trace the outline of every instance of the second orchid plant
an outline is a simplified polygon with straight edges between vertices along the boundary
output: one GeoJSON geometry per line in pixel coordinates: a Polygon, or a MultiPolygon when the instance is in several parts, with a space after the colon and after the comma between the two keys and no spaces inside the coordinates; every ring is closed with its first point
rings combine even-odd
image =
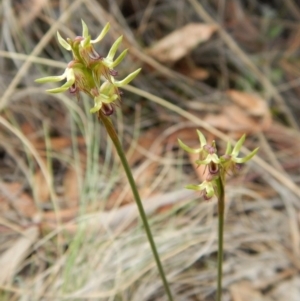
{"type": "Polygon", "coordinates": [[[218,218],[219,222],[218,229],[218,259],[217,296],[216,301],[221,301],[222,295],[222,274],[223,252],[224,221],[225,201],[225,191],[226,175],[238,172],[241,164],[245,163],[251,159],[257,153],[258,148],[255,149],[244,158],[238,157],[242,146],[245,141],[245,135],[242,136],[233,148],[232,147],[230,142],[227,143],[227,147],[224,155],[218,156],[215,140],[212,144],[208,144],[205,137],[201,132],[197,130],[200,143],[200,147],[196,149],[191,148],[186,145],[179,139],[178,140],[180,147],[189,153],[198,154],[200,158],[195,161],[197,166],[204,165],[207,171],[206,174],[206,179],[201,183],[197,185],[187,185],[186,188],[202,192],[201,195],[204,199],[208,200],[215,196],[218,198],[218,218]]]}

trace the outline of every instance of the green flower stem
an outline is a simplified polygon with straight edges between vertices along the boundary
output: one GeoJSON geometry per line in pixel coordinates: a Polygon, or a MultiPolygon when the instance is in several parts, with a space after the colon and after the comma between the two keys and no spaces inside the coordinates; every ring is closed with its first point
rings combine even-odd
{"type": "Polygon", "coordinates": [[[111,120],[100,111],[99,112],[99,117],[105,126],[108,133],[116,149],[126,174],[134,196],[139,212],[141,218],[145,229],[146,234],[154,256],[165,290],[168,297],[169,301],[173,301],[173,299],[170,288],[165,275],[155,243],[148,223],[147,217],[140,198],[138,191],[127,160],[120,142],[111,120]]]}
{"type": "Polygon", "coordinates": [[[221,174],[216,181],[218,192],[218,246],[218,266],[217,287],[217,297],[216,301],[221,301],[222,297],[222,288],[223,266],[223,247],[224,221],[225,197],[224,180],[221,174]]]}

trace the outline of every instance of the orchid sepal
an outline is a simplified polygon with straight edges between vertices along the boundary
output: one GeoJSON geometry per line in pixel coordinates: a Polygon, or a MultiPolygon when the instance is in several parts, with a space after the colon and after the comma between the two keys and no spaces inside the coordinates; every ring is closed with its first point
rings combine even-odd
{"type": "Polygon", "coordinates": [[[142,68],[140,68],[135,71],[129,74],[127,77],[120,81],[115,81],[112,77],[113,83],[116,87],[122,87],[128,84],[140,73],[141,69],[142,68]]]}

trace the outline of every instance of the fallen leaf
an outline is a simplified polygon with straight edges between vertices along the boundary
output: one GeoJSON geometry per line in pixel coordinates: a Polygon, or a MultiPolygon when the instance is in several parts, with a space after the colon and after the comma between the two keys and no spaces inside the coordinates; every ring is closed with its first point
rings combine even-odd
{"type": "Polygon", "coordinates": [[[224,131],[234,131],[246,133],[251,133],[261,131],[261,127],[253,118],[249,117],[245,111],[235,105],[226,105],[223,109],[221,114],[209,114],[203,119],[208,123],[213,126],[224,131]]]}
{"type": "Polygon", "coordinates": [[[9,211],[13,210],[17,211],[18,216],[22,216],[26,218],[33,218],[37,213],[37,209],[32,198],[28,194],[24,192],[21,184],[16,182],[11,183],[1,182],[0,185],[0,203],[1,213],[5,216],[9,217],[10,216],[15,216],[14,212],[10,213],[9,211]]]}
{"type": "Polygon", "coordinates": [[[50,198],[50,189],[44,175],[41,171],[42,170],[37,170],[37,171],[34,175],[33,179],[33,183],[34,193],[37,200],[37,202],[42,203],[48,202],[50,198]]]}
{"type": "Polygon", "coordinates": [[[210,74],[208,70],[198,66],[195,63],[191,57],[187,56],[179,61],[174,66],[174,70],[190,78],[198,80],[203,80],[207,79],[210,75],[210,74]]]}
{"type": "Polygon", "coordinates": [[[209,73],[206,69],[198,67],[196,67],[191,69],[190,69],[188,73],[185,75],[187,75],[191,78],[199,80],[204,80],[208,78],[209,77],[209,73]]]}
{"type": "Polygon", "coordinates": [[[67,206],[67,207],[77,205],[80,197],[79,183],[79,179],[78,178],[79,176],[77,171],[74,167],[70,167],[65,174],[63,180],[64,194],[64,198],[66,202],[67,206]]]}
{"type": "Polygon", "coordinates": [[[246,110],[246,114],[260,119],[255,122],[260,125],[261,130],[266,130],[271,126],[272,120],[271,114],[267,103],[264,99],[257,94],[238,91],[236,90],[229,90],[225,93],[229,96],[230,100],[238,105],[242,108],[246,110]]]}
{"type": "Polygon", "coordinates": [[[36,130],[29,122],[25,122],[21,124],[21,129],[23,134],[31,140],[32,140],[32,137],[29,136],[36,134],[36,130]]]}
{"type": "MultiPolygon", "coordinates": [[[[60,151],[71,146],[72,146],[72,141],[70,137],[51,137],[50,139],[50,143],[51,149],[56,151],[60,151]]],[[[46,149],[45,142],[44,138],[39,140],[35,141],[32,141],[32,143],[36,148],[36,149],[40,151],[46,149]]],[[[85,141],[83,137],[79,136],[77,138],[77,142],[79,146],[84,145],[85,143],[85,141]]],[[[42,154],[45,155],[45,153],[42,154]]]]}
{"type": "Polygon", "coordinates": [[[191,23],[173,32],[162,39],[156,43],[150,48],[146,51],[149,55],[162,62],[175,62],[185,56],[200,43],[202,43],[208,40],[216,30],[216,26],[208,24],[198,23],[191,23]]]}
{"type": "Polygon", "coordinates": [[[206,69],[198,67],[190,67],[192,68],[185,67],[180,70],[182,74],[183,74],[191,78],[198,80],[204,80],[208,78],[209,77],[209,73],[206,69]]]}
{"type": "Polygon", "coordinates": [[[237,104],[248,111],[246,112],[253,116],[262,117],[266,115],[269,115],[269,109],[266,101],[257,94],[238,91],[236,90],[228,90],[226,93],[233,102],[237,104]]]}

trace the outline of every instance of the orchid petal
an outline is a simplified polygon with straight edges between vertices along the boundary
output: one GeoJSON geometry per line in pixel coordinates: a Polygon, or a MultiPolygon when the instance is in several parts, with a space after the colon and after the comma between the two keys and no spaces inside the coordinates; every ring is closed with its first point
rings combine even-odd
{"type": "Polygon", "coordinates": [[[254,149],[250,154],[249,154],[243,158],[240,158],[232,157],[232,161],[234,161],[236,163],[244,163],[248,161],[253,157],[255,156],[258,151],[259,148],[254,149]]]}
{"type": "Polygon", "coordinates": [[[201,147],[202,147],[207,144],[205,136],[198,130],[197,131],[197,132],[199,139],[201,147]]]}
{"type": "Polygon", "coordinates": [[[82,35],[85,39],[86,38],[90,35],[89,34],[88,28],[85,22],[81,19],[82,27],[82,35]]]}
{"type": "Polygon", "coordinates": [[[106,95],[102,95],[101,93],[102,98],[102,102],[108,104],[112,103],[113,102],[118,99],[118,95],[116,94],[110,96],[110,97],[106,95]]]}
{"type": "Polygon", "coordinates": [[[210,162],[214,162],[215,164],[219,164],[220,162],[220,160],[216,154],[208,154],[205,160],[195,160],[196,164],[201,165],[206,165],[210,163],[210,162]]]}
{"type": "Polygon", "coordinates": [[[107,59],[111,61],[112,61],[119,46],[122,41],[123,37],[124,36],[120,36],[114,43],[110,49],[110,50],[106,58],[107,59]]]}
{"type": "Polygon", "coordinates": [[[120,87],[124,86],[128,84],[138,75],[141,70],[141,68],[140,68],[135,71],[129,74],[126,78],[121,81],[113,81],[114,85],[118,87],[120,87]]]}
{"type": "Polygon", "coordinates": [[[74,83],[74,82],[70,80],[68,81],[63,85],[62,86],[57,88],[51,89],[46,90],[46,92],[54,94],[59,93],[61,93],[67,91],[74,83]]]}
{"type": "Polygon", "coordinates": [[[96,101],[95,99],[95,103],[93,108],[91,110],[90,108],[90,113],[95,113],[99,111],[102,107],[102,101],[96,101]]]}
{"type": "Polygon", "coordinates": [[[35,82],[40,83],[56,82],[58,82],[66,78],[66,76],[64,73],[63,75],[57,76],[53,76],[45,77],[37,79],[35,79],[35,82]]]}
{"type": "Polygon", "coordinates": [[[100,34],[95,40],[91,40],[91,43],[94,44],[100,42],[104,37],[106,35],[110,28],[110,24],[108,22],[103,29],[100,34]]]}
{"type": "Polygon", "coordinates": [[[115,61],[111,62],[108,67],[110,68],[114,68],[115,67],[120,63],[122,62],[122,61],[125,57],[127,55],[128,49],[125,49],[118,57],[115,61]]]}
{"type": "Polygon", "coordinates": [[[66,78],[68,79],[66,80],[73,79],[74,79],[75,82],[75,78],[74,73],[72,69],[66,68],[64,73],[62,75],[56,76],[52,76],[36,79],[35,82],[40,83],[57,82],[58,82],[66,78]]]}
{"type": "Polygon", "coordinates": [[[230,142],[228,142],[227,145],[225,154],[228,155],[230,155],[232,151],[232,147],[230,142]]]}
{"type": "Polygon", "coordinates": [[[245,140],[246,136],[244,133],[240,139],[239,139],[234,148],[231,154],[234,157],[236,157],[239,153],[242,146],[245,140]]]}
{"type": "Polygon", "coordinates": [[[66,40],[62,38],[59,32],[57,30],[57,37],[59,42],[62,47],[69,51],[73,50],[72,49],[70,45],[66,40]]]}
{"type": "Polygon", "coordinates": [[[196,154],[201,152],[202,150],[202,148],[196,149],[191,148],[189,147],[185,144],[179,139],[178,140],[179,146],[184,150],[189,153],[193,153],[196,154]]]}

